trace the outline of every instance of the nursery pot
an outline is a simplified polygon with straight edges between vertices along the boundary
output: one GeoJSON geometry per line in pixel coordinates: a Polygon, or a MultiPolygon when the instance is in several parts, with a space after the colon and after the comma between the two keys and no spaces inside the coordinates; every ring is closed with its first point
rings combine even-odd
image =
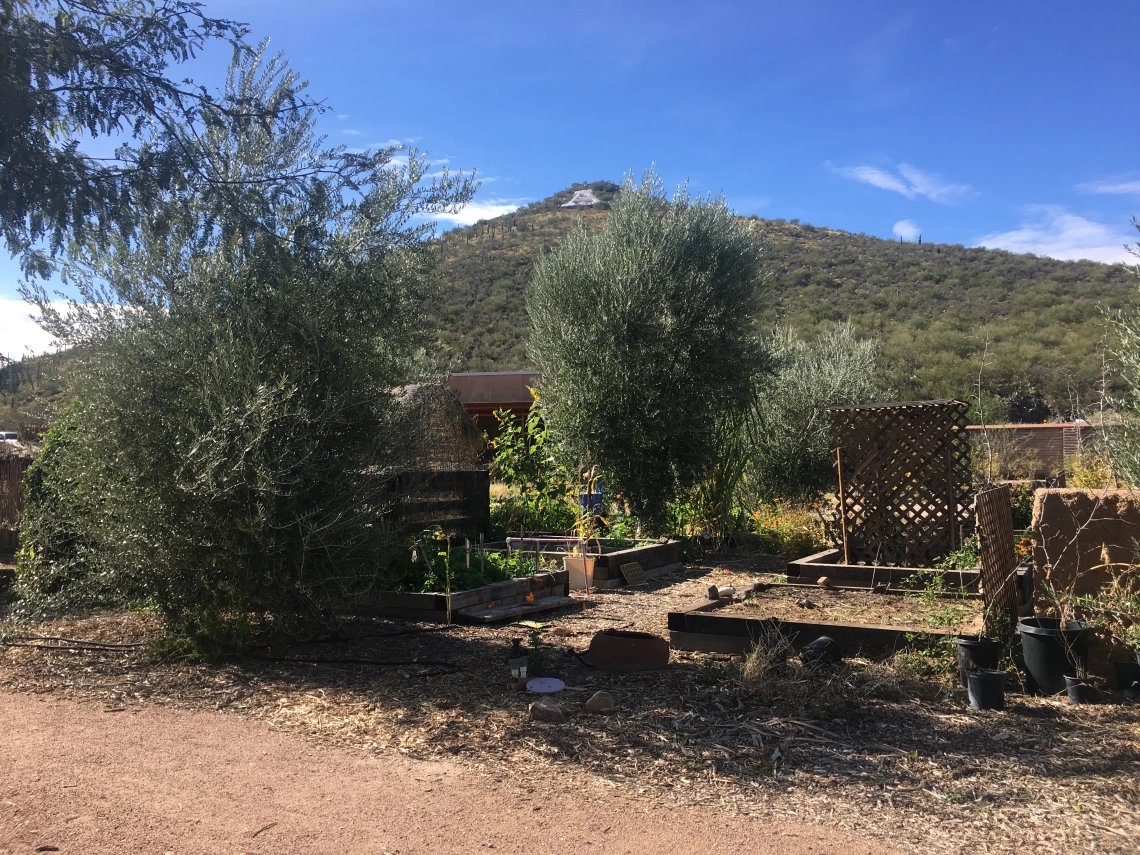
{"type": "Polygon", "coordinates": [[[1127,661],[1123,662],[1118,661],[1113,663],[1115,668],[1116,684],[1119,691],[1140,691],[1140,662],[1127,661]]]}
{"type": "Polygon", "coordinates": [[[1018,623],[1025,666],[1034,683],[1043,694],[1054,695],[1066,690],[1065,677],[1077,675],[1076,663],[1085,661],[1089,640],[1088,625],[1080,621],[1068,620],[1062,628],[1060,618],[1034,617],[1024,619],[1018,623]]]}
{"type": "Polygon", "coordinates": [[[974,669],[967,672],[967,685],[969,700],[969,708],[976,710],[1004,710],[1004,688],[1007,675],[1005,671],[993,669],[974,669]]]}
{"type": "Polygon", "coordinates": [[[1002,651],[1002,641],[995,638],[959,635],[957,639],[957,653],[962,687],[968,688],[967,673],[974,670],[992,670],[997,668],[1002,651]]]}
{"type": "Polygon", "coordinates": [[[1087,678],[1065,675],[1064,680],[1070,704],[1095,703],[1100,700],[1100,694],[1093,681],[1087,678]]]}

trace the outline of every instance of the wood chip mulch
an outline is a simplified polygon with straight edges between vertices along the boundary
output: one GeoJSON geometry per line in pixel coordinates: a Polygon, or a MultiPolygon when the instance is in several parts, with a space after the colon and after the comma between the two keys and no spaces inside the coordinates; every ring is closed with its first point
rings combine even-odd
{"type": "MultiPolygon", "coordinates": [[[[273,649],[263,655],[280,659],[428,660],[455,663],[456,671],[425,663],[387,667],[349,662],[306,664],[264,658],[193,664],[153,661],[141,648],[65,650],[0,647],[0,689],[57,694],[109,707],[149,704],[243,715],[324,743],[426,759],[448,759],[494,776],[525,776],[538,787],[549,776],[583,773],[644,799],[647,807],[684,803],[730,814],[751,814],[824,824],[879,837],[906,850],[925,853],[1136,852],[1140,832],[1140,704],[1113,693],[1106,703],[1076,707],[1051,699],[1009,694],[1004,712],[971,712],[962,692],[948,682],[907,680],[886,665],[856,659],[821,686],[749,685],[740,676],[739,659],[722,655],[675,652],[667,671],[612,675],[590,668],[583,657],[594,632],[612,626],[667,634],[666,614],[700,604],[711,582],[748,587],[773,567],[759,558],[708,561],[639,588],[595,594],[586,608],[572,607],[541,617],[549,669],[568,683],[556,699],[568,716],[562,725],[528,720],[529,695],[509,689],[504,660],[512,638],[527,638],[525,627],[438,627],[392,622],[354,622],[346,628],[357,640],[273,649]],[[607,717],[585,714],[583,704],[598,689],[613,694],[617,710],[607,717]]],[[[162,632],[155,618],[127,613],[106,613],[36,625],[37,634],[115,643],[146,642],[162,632]]],[[[29,631],[0,624],[0,632],[29,631]]]]}

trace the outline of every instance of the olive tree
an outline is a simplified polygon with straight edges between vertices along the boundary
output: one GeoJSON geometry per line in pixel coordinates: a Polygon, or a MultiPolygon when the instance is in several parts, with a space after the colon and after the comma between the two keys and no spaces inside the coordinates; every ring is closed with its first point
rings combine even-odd
{"type": "Polygon", "coordinates": [[[529,352],[543,378],[539,389],[543,415],[561,447],[577,466],[594,467],[608,480],[607,488],[623,495],[636,515],[651,526],[662,522],[668,502],[688,495],[715,462],[719,426],[727,415],[746,411],[752,400],[753,380],[766,361],[752,324],[759,297],[764,246],[749,224],[733,215],[722,198],[695,198],[683,187],[668,200],[658,177],[650,170],[636,187],[628,176],[601,231],[591,235],[582,224],[569,233],[557,249],[537,261],[526,299],[531,326],[529,352]]]}
{"type": "MultiPolygon", "coordinates": [[[[1102,390],[1106,403],[1112,406],[1121,416],[1110,428],[1102,422],[1106,449],[1110,454],[1114,475],[1127,484],[1140,485],[1140,308],[1134,307],[1130,309],[1106,312],[1114,339],[1112,354],[1118,364],[1123,394],[1110,396],[1107,389],[1102,390]]],[[[1137,259],[1132,268],[1136,276],[1140,278],[1140,242],[1126,248],[1137,259]]],[[[1140,221],[1133,217],[1133,226],[1140,232],[1140,221]]]]}
{"type": "Polygon", "coordinates": [[[360,154],[323,147],[314,132],[312,111],[280,111],[304,85],[280,58],[266,59],[263,49],[237,57],[221,103],[263,106],[264,118],[236,124],[209,121],[185,128],[181,144],[212,174],[225,177],[224,193],[197,186],[164,193],[136,226],[75,254],[62,273],[75,298],[65,308],[38,295],[47,327],[86,356],[71,412],[55,426],[30,480],[18,586],[29,610],[89,601],[140,602],[156,606],[174,629],[195,636],[239,640],[252,621],[268,619],[285,628],[329,620],[340,604],[380,583],[391,539],[383,518],[392,501],[391,477],[415,450],[417,414],[401,403],[400,388],[426,378],[423,350],[431,338],[424,324],[435,254],[424,217],[465,203],[474,190],[471,179],[447,174],[429,181],[422,155],[390,149],[360,154]],[[272,180],[283,169],[295,177],[286,183],[272,180]]]}
{"type": "Polygon", "coordinates": [[[775,370],[760,386],[752,413],[747,422],[747,455],[749,460],[744,480],[752,500],[811,500],[830,489],[835,481],[834,458],[827,407],[871,403],[882,400],[884,391],[878,366],[878,349],[873,341],[858,339],[849,324],[840,324],[821,334],[815,342],[806,341],[789,328],[777,330],[767,339],[775,370]]]}

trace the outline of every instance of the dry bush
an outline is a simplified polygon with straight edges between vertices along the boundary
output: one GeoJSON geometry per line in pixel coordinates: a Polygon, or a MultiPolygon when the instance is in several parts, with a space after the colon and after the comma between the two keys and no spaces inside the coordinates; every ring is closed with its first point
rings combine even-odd
{"type": "Polygon", "coordinates": [[[757,694],[766,705],[786,712],[818,718],[827,718],[842,714],[853,706],[872,699],[899,700],[904,696],[903,679],[891,659],[882,664],[863,659],[846,660],[837,664],[818,662],[805,663],[797,657],[794,646],[775,621],[764,622],[755,644],[746,657],[740,673],[742,683],[757,694]]]}

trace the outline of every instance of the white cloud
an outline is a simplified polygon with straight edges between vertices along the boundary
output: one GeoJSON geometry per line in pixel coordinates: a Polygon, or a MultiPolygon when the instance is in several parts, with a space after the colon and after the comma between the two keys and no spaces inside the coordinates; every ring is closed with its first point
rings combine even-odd
{"type": "Polygon", "coordinates": [[[0,298],[0,354],[15,359],[34,354],[38,354],[57,349],[52,336],[40,328],[32,319],[33,307],[20,299],[0,298]]]}
{"type": "Polygon", "coordinates": [[[1062,260],[1086,259],[1108,263],[1135,263],[1136,259],[1125,249],[1125,245],[1133,242],[1136,236],[1123,229],[1096,222],[1070,212],[1062,206],[1034,206],[1028,209],[1028,218],[1019,229],[982,236],[974,245],[983,247],[1003,249],[1019,253],[1030,253],[1062,260]]]}
{"type": "Polygon", "coordinates": [[[337,117],[340,120],[344,120],[350,117],[350,114],[338,114],[337,117]]]}
{"type": "Polygon", "coordinates": [[[1120,179],[1110,179],[1082,184],[1078,185],[1077,189],[1084,192],[1102,194],[1135,195],[1140,195],[1140,180],[1120,179]]]}
{"type": "Polygon", "coordinates": [[[920,236],[921,231],[917,223],[912,220],[902,220],[895,223],[892,230],[895,235],[900,237],[905,241],[915,241],[920,236]]]}
{"type": "Polygon", "coordinates": [[[433,214],[431,219],[456,225],[470,225],[485,219],[489,219],[510,213],[517,209],[525,200],[490,199],[483,201],[471,202],[456,214],[433,214]]]}
{"type": "Polygon", "coordinates": [[[838,167],[828,160],[824,165],[838,175],[883,189],[898,193],[912,200],[920,196],[940,204],[949,204],[978,195],[970,185],[949,183],[936,174],[927,172],[907,163],[899,164],[895,171],[867,165],[848,167],[838,167]]]}
{"type": "Polygon", "coordinates": [[[342,129],[342,133],[348,135],[357,136],[361,133],[359,130],[351,129],[342,129]]]}

